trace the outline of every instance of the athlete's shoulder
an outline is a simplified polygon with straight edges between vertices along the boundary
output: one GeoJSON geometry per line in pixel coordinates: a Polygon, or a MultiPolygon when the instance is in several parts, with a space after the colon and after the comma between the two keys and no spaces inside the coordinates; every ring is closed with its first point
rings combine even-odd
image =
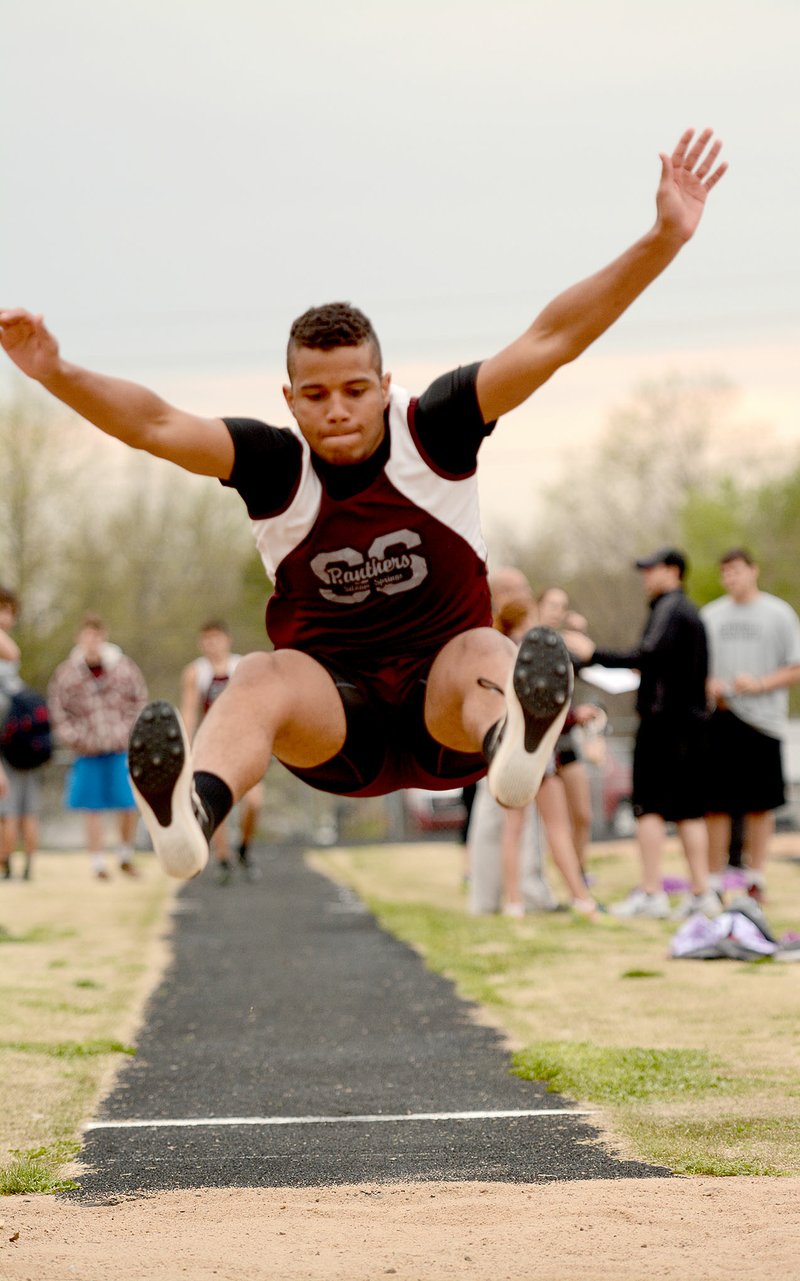
{"type": "Polygon", "coordinates": [[[229,479],[221,481],[223,485],[236,489],[245,503],[251,519],[262,519],[278,514],[285,509],[295,490],[302,472],[304,453],[308,450],[298,429],[292,427],[278,428],[255,419],[225,417],[224,421],[231,435],[234,447],[234,464],[229,479]]]}
{"type": "Polygon", "coordinates": [[[409,409],[410,426],[423,455],[443,474],[458,478],[469,476],[476,470],[479,449],[485,437],[491,433],[496,424],[484,422],[478,401],[476,383],[480,362],[458,367],[438,376],[419,397],[411,399],[409,409]]]}

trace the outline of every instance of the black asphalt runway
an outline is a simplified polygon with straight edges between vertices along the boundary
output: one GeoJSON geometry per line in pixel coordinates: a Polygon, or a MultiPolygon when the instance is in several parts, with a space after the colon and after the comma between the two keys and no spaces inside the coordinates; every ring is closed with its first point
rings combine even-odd
{"type": "Polygon", "coordinates": [[[262,852],[263,879],[218,888],[209,873],[182,888],[177,900],[173,963],[150,1001],[136,1057],[129,1060],[86,1135],[81,1159],[87,1169],[76,1196],[95,1198],[173,1189],[219,1186],[292,1187],[399,1180],[462,1180],[518,1182],[666,1175],[663,1169],[614,1159],[597,1143],[590,1116],[576,1115],[574,1103],[511,1075],[509,1057],[497,1033],[474,1022],[470,1005],[459,999],[449,981],[427,972],[416,953],[381,930],[354,895],[307,868],[299,850],[262,852]]]}

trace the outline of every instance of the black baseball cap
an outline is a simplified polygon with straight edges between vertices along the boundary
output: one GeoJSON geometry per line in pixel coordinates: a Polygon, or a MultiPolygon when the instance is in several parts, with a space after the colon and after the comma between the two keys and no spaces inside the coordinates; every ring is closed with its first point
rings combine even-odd
{"type": "Polygon", "coordinates": [[[673,547],[662,547],[647,556],[635,560],[635,568],[639,570],[651,568],[661,564],[678,567],[681,579],[686,571],[687,562],[683,552],[673,547]]]}

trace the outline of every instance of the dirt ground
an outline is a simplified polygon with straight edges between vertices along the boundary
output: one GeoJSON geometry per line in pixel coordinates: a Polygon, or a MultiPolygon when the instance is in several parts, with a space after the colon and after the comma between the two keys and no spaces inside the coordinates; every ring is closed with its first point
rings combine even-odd
{"type": "Polygon", "coordinates": [[[706,1281],[768,1281],[800,1279],[800,1179],[698,1178],[577,1182],[540,1185],[470,1184],[406,1184],[299,1190],[212,1190],[166,1193],[144,1199],[89,1206],[47,1197],[13,1197],[0,1201],[0,1278],[5,1281],[106,1281],[113,1275],[136,1281],[212,1281],[369,1281],[389,1275],[400,1281],[439,1281],[457,1277],[469,1281],[676,1281],[696,1277],[706,1281]]]}

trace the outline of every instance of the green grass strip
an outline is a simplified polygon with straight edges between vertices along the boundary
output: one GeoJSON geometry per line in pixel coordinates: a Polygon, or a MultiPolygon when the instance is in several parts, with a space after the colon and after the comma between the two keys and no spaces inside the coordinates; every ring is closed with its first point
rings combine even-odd
{"type": "Polygon", "coordinates": [[[62,1141],[49,1146],[22,1151],[14,1150],[12,1162],[0,1167],[0,1195],[15,1195],[36,1193],[53,1194],[74,1189],[78,1186],[74,1181],[60,1177],[58,1172],[61,1166],[71,1159],[79,1149],[78,1142],[62,1141]]]}
{"type": "Polygon", "coordinates": [[[605,1047],[586,1042],[560,1041],[542,1041],[513,1055],[514,1073],[522,1078],[547,1082],[549,1090],[587,1101],[610,1104],[624,1104],[634,1100],[698,1097],[720,1089],[730,1089],[731,1083],[720,1071],[709,1055],[699,1050],[677,1049],[664,1050],[628,1047],[605,1047]]]}
{"type": "Polygon", "coordinates": [[[20,1053],[39,1054],[57,1058],[72,1059],[91,1057],[107,1054],[118,1053],[135,1056],[135,1048],[115,1040],[105,1039],[96,1039],[79,1042],[74,1041],[56,1042],[14,1041],[0,1041],[0,1050],[8,1050],[20,1053]]]}

